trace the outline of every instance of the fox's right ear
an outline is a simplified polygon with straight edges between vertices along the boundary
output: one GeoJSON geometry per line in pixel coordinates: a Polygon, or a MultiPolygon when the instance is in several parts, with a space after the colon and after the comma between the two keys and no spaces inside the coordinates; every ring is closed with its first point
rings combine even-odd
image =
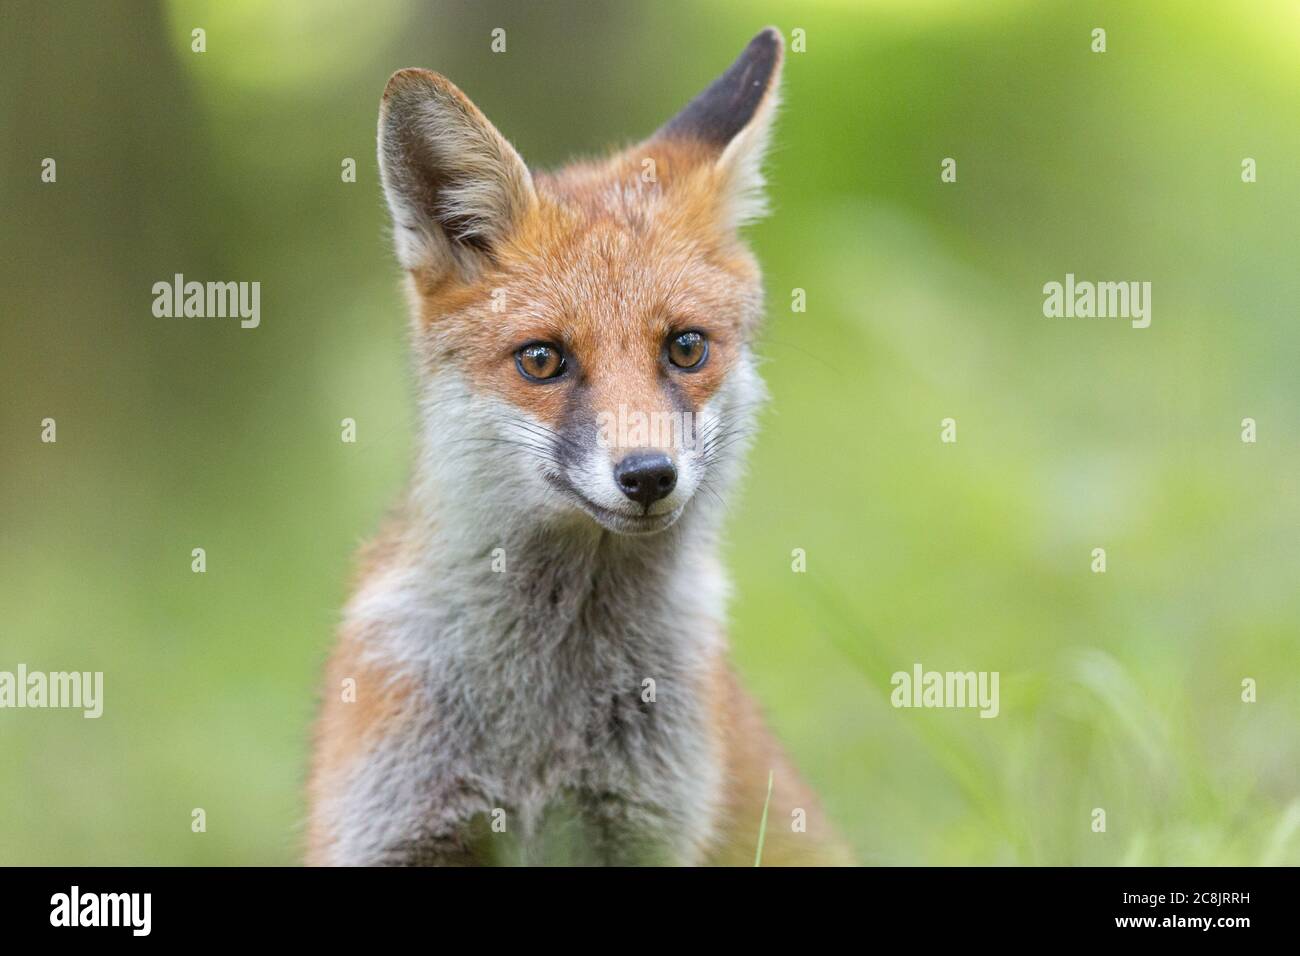
{"type": "Polygon", "coordinates": [[[404,268],[437,278],[455,268],[468,278],[477,273],[536,200],[531,177],[520,156],[471,101],[446,78],[425,69],[404,69],[390,77],[381,104],[378,133],[378,156],[386,199],[392,215],[397,258],[404,268]]]}
{"type": "Polygon", "coordinates": [[[766,210],[762,166],[779,97],[779,86],[784,47],[781,32],[769,26],[754,37],[730,67],[651,138],[685,140],[702,145],[715,160],[719,206],[724,224],[734,228],[760,217],[766,210]]]}

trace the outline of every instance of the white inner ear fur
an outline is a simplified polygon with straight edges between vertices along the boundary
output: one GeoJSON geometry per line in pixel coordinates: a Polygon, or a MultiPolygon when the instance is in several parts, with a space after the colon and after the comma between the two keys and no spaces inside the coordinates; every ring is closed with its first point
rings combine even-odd
{"type": "Polygon", "coordinates": [[[395,96],[388,109],[400,112],[392,117],[416,142],[399,143],[387,117],[381,119],[379,157],[385,195],[394,223],[394,240],[398,262],[407,269],[441,272],[454,265],[472,273],[478,266],[482,245],[490,246],[503,240],[536,199],[531,176],[517,152],[478,111],[449,92],[430,86],[416,93],[406,89],[395,96]]]}
{"type": "Polygon", "coordinates": [[[724,226],[730,229],[738,229],[765,216],[769,210],[763,169],[779,99],[778,86],[774,83],[750,121],[728,144],[716,162],[716,168],[722,183],[721,213],[724,226]]]}

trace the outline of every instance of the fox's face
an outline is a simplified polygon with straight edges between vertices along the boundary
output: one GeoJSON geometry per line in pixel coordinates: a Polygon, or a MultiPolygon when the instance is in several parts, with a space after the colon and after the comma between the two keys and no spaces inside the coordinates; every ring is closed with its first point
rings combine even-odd
{"type": "Polygon", "coordinates": [[[733,478],[762,391],[749,348],[763,311],[760,273],[737,230],[762,211],[760,164],[775,106],[781,56],[780,34],[770,29],[757,36],[728,71],[650,139],[603,162],[575,165],[553,174],[532,172],[476,107],[445,78],[424,70],[403,70],[393,76],[385,92],[379,124],[380,161],[400,262],[408,271],[423,400],[424,476],[487,521],[592,522],[618,533],[651,533],[671,526],[698,495],[718,498],[733,478]]]}

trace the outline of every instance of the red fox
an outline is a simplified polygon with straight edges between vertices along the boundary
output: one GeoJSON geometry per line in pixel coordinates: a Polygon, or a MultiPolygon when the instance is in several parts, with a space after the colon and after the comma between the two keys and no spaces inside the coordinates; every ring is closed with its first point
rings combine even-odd
{"type": "Polygon", "coordinates": [[[759,270],[738,230],[763,212],[761,165],[773,119],[783,54],[781,34],[770,27],[754,38],[731,67],[648,140],[603,161],[573,164],[553,174],[532,170],[468,98],[444,76],[420,69],[401,69],[386,84],[378,124],[380,169],[411,310],[420,406],[419,450],[408,492],[376,541],[367,547],[328,668],[309,784],[308,863],[321,865],[632,864],[754,864],[765,804],[769,810],[762,864],[847,863],[848,853],[729,668],[724,624],[728,585],[718,557],[724,497],[736,481],[764,391],[750,350],[764,303],[759,270]],[[653,417],[690,424],[678,429],[643,427],[653,417]]]}

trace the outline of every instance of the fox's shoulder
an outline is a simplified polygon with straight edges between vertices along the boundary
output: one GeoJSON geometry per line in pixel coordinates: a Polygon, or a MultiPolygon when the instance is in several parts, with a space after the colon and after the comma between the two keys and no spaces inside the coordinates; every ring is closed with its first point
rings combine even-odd
{"type": "Polygon", "coordinates": [[[393,732],[418,713],[418,686],[397,662],[383,653],[377,632],[383,614],[365,605],[386,590],[384,582],[412,564],[414,547],[411,509],[404,499],[388,512],[377,533],[358,549],[349,589],[351,596],[326,665],[324,687],[315,728],[316,752],[309,784],[314,803],[337,791],[340,778],[346,775],[355,758],[385,735],[393,732]]]}

